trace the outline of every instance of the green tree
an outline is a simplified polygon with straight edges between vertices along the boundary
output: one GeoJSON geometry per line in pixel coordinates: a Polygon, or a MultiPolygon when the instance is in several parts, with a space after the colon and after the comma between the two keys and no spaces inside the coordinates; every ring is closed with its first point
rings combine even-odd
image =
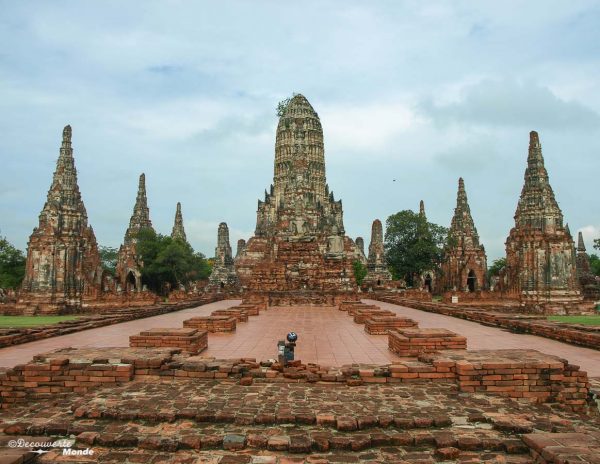
{"type": "Polygon", "coordinates": [[[204,256],[200,253],[195,253],[192,247],[185,241],[157,234],[152,229],[142,229],[137,236],[137,249],[138,257],[143,264],[142,269],[142,281],[151,290],[159,294],[166,294],[171,289],[175,289],[180,285],[187,285],[191,282],[207,278],[210,274],[210,268],[204,256]]]}
{"type": "Polygon", "coordinates": [[[498,276],[500,273],[501,269],[505,267],[506,265],[506,259],[504,256],[503,258],[499,258],[493,261],[492,265],[488,268],[488,278],[494,276],[498,276]]]}
{"type": "Polygon", "coordinates": [[[19,287],[24,277],[25,273],[26,258],[22,251],[17,249],[8,242],[6,238],[0,236],[0,288],[11,288],[15,289],[19,287]]]}
{"type": "Polygon", "coordinates": [[[353,263],[353,269],[354,275],[357,285],[361,285],[367,273],[367,268],[363,265],[361,261],[357,260],[356,259],[353,263]]]}
{"type": "Polygon", "coordinates": [[[109,272],[114,277],[115,273],[118,257],[118,249],[112,247],[104,246],[99,246],[99,253],[103,269],[109,272]]]}
{"type": "Polygon", "coordinates": [[[597,276],[600,276],[600,257],[599,257],[595,254],[591,254],[589,258],[590,264],[590,268],[592,273],[597,276]]]}
{"type": "Polygon", "coordinates": [[[598,239],[594,239],[594,243],[593,247],[596,249],[600,250],[600,238],[598,239]]]}
{"type": "Polygon", "coordinates": [[[404,279],[408,285],[413,285],[414,276],[428,270],[433,270],[439,267],[444,247],[447,243],[448,229],[433,223],[429,223],[424,216],[409,210],[404,210],[390,216],[386,221],[385,246],[386,260],[395,279],[404,279]]]}

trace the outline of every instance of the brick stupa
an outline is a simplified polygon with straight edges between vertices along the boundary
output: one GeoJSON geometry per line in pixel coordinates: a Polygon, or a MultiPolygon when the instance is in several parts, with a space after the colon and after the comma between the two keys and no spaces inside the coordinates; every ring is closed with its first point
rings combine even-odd
{"type": "Polygon", "coordinates": [[[118,260],[116,270],[116,275],[123,290],[130,292],[142,290],[141,269],[141,264],[138,259],[136,251],[137,235],[142,229],[153,229],[149,214],[149,210],[147,202],[145,179],[145,175],[143,172],[139,178],[138,190],[136,200],[130,222],[124,237],[124,241],[119,250],[118,260]]]}
{"type": "Polygon", "coordinates": [[[102,269],[96,239],[92,227],[88,225],[87,213],[79,190],[71,140],[72,130],[68,124],[63,131],[60,153],[46,202],[39,216],[39,225],[33,230],[28,243],[26,272],[19,297],[17,309],[24,314],[53,314],[76,311],[81,308],[83,299],[87,297],[93,298],[99,293],[102,276],[102,269]]]}
{"type": "Polygon", "coordinates": [[[443,290],[474,291],[487,288],[486,282],[487,262],[484,246],[480,242],[478,233],[471,214],[463,179],[460,177],[457,196],[457,202],[448,235],[448,245],[444,251],[444,257],[439,284],[443,290]]]}
{"type": "Polygon", "coordinates": [[[319,116],[304,96],[296,95],[290,99],[282,110],[277,129],[275,148],[274,181],[263,200],[258,202],[257,222],[254,236],[249,239],[242,255],[236,261],[236,267],[244,289],[251,292],[264,292],[269,294],[272,302],[283,304],[306,303],[324,303],[330,295],[355,289],[352,263],[357,254],[355,243],[345,235],[343,220],[342,202],[335,199],[326,182],[323,133],[319,116]]]}
{"type": "Polygon", "coordinates": [[[530,135],[529,150],[524,184],[514,218],[515,226],[511,230],[506,242],[507,261],[506,274],[508,290],[517,294],[524,305],[548,304],[558,308],[580,303],[582,299],[577,278],[575,250],[574,243],[570,233],[563,223],[563,214],[555,198],[544,163],[541,146],[537,132],[532,131],[530,135]]]}

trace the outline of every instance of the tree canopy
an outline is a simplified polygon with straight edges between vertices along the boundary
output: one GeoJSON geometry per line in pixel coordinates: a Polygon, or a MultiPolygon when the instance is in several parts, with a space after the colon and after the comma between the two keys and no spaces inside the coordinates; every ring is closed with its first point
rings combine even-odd
{"type": "Polygon", "coordinates": [[[506,266],[506,259],[504,256],[503,258],[499,258],[493,261],[492,265],[489,267],[488,272],[488,277],[497,276],[499,275],[501,270],[506,266]]]}
{"type": "Polygon", "coordinates": [[[599,257],[595,254],[591,254],[589,258],[590,264],[590,269],[593,274],[597,276],[600,276],[600,257],[599,257]]]}
{"type": "Polygon", "coordinates": [[[99,246],[99,253],[103,269],[109,272],[114,277],[115,273],[118,257],[118,249],[112,247],[104,246],[99,246]]]}
{"type": "Polygon", "coordinates": [[[357,285],[361,285],[367,273],[367,269],[365,265],[363,265],[361,261],[357,260],[356,259],[353,263],[353,269],[354,275],[357,285]]]}
{"type": "Polygon", "coordinates": [[[26,258],[22,251],[17,249],[9,243],[7,239],[3,237],[0,237],[0,288],[11,288],[15,289],[20,286],[25,274],[26,258]]]}
{"type": "Polygon", "coordinates": [[[426,271],[437,269],[441,260],[444,246],[447,240],[448,229],[427,221],[426,217],[410,210],[404,210],[392,215],[387,218],[384,244],[387,263],[395,279],[405,279],[408,285],[414,285],[414,276],[426,271]]]}
{"type": "Polygon", "coordinates": [[[159,234],[150,229],[142,229],[137,235],[137,243],[136,247],[139,258],[143,264],[142,269],[142,282],[151,290],[159,294],[166,294],[171,289],[176,289],[180,285],[187,285],[194,281],[207,278],[210,274],[210,268],[204,256],[200,253],[196,253],[186,241],[159,234]]]}

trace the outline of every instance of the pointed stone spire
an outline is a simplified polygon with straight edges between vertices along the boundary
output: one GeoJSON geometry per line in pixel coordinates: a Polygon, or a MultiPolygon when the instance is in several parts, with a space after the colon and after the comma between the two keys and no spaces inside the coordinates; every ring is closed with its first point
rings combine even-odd
{"type": "Polygon", "coordinates": [[[425,210],[424,202],[425,201],[421,200],[420,201],[419,215],[423,217],[426,217],[425,210]]]}
{"type": "Polygon", "coordinates": [[[360,251],[363,255],[365,254],[364,247],[364,239],[361,237],[357,237],[355,242],[360,251]]]}
{"type": "Polygon", "coordinates": [[[515,215],[516,226],[524,226],[542,230],[552,230],[563,229],[563,216],[554,195],[544,163],[538,132],[532,131],[530,136],[527,166],[524,178],[524,184],[515,215]]]}
{"type": "Polygon", "coordinates": [[[27,306],[32,299],[47,306],[49,312],[58,311],[66,307],[80,308],[83,294],[91,295],[94,290],[93,276],[100,266],[96,240],[92,228],[88,226],[87,213],[80,194],[71,143],[72,128],[68,125],[63,130],[60,152],[46,202],[39,216],[39,224],[29,238],[26,273],[22,286],[20,303],[27,306]]]}
{"type": "Polygon", "coordinates": [[[237,243],[236,258],[240,257],[244,252],[246,247],[246,241],[243,239],[239,239],[237,243]]]}
{"type": "Polygon", "coordinates": [[[219,223],[217,245],[215,249],[215,256],[213,268],[209,280],[209,284],[206,289],[226,288],[231,289],[239,285],[239,281],[235,270],[229,238],[229,230],[226,222],[219,223]]]}
{"type": "Polygon", "coordinates": [[[578,242],[577,251],[581,253],[585,253],[586,251],[586,249],[582,233],[580,230],[578,233],[578,242]]]}
{"type": "Polygon", "coordinates": [[[373,286],[378,287],[383,286],[391,280],[391,275],[387,267],[385,259],[384,251],[383,232],[381,220],[377,219],[372,222],[371,240],[369,247],[369,253],[367,263],[367,274],[362,283],[367,286],[373,286]]]}
{"type": "Polygon", "coordinates": [[[457,245],[462,245],[465,241],[469,242],[471,246],[478,247],[479,245],[479,237],[471,215],[470,208],[468,202],[464,181],[462,177],[459,180],[457,196],[457,203],[451,223],[449,234],[457,241],[457,245]]]}
{"type": "Polygon", "coordinates": [[[149,209],[147,203],[145,180],[145,175],[143,172],[139,178],[138,190],[137,195],[136,202],[134,206],[133,213],[130,219],[130,223],[125,235],[125,243],[129,243],[134,240],[136,235],[141,229],[146,228],[152,229],[152,224],[149,215],[149,209]]]}
{"type": "Polygon", "coordinates": [[[179,239],[185,242],[187,240],[184,228],[180,202],[178,202],[176,208],[176,212],[175,216],[173,230],[172,228],[171,238],[175,239],[179,239]]]}

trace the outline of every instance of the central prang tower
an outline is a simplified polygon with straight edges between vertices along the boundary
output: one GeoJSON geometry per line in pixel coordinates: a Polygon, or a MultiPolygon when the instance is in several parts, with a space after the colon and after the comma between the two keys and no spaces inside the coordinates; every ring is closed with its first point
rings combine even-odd
{"type": "Polygon", "coordinates": [[[305,97],[297,93],[282,107],[276,135],[274,171],[274,181],[263,200],[258,200],[256,235],[249,240],[243,254],[236,259],[236,268],[244,289],[254,292],[269,293],[274,304],[285,304],[329,301],[327,296],[355,289],[356,285],[353,276],[352,263],[359,255],[354,241],[344,235],[342,200],[336,201],[326,182],[324,152],[323,131],[318,115],[305,97]]]}
{"type": "Polygon", "coordinates": [[[304,96],[296,94],[284,108],[278,124],[275,147],[274,180],[269,192],[265,192],[265,200],[258,203],[256,236],[268,236],[295,237],[327,233],[343,236],[342,202],[335,200],[326,183],[323,134],[322,128],[318,115],[304,96]]]}

